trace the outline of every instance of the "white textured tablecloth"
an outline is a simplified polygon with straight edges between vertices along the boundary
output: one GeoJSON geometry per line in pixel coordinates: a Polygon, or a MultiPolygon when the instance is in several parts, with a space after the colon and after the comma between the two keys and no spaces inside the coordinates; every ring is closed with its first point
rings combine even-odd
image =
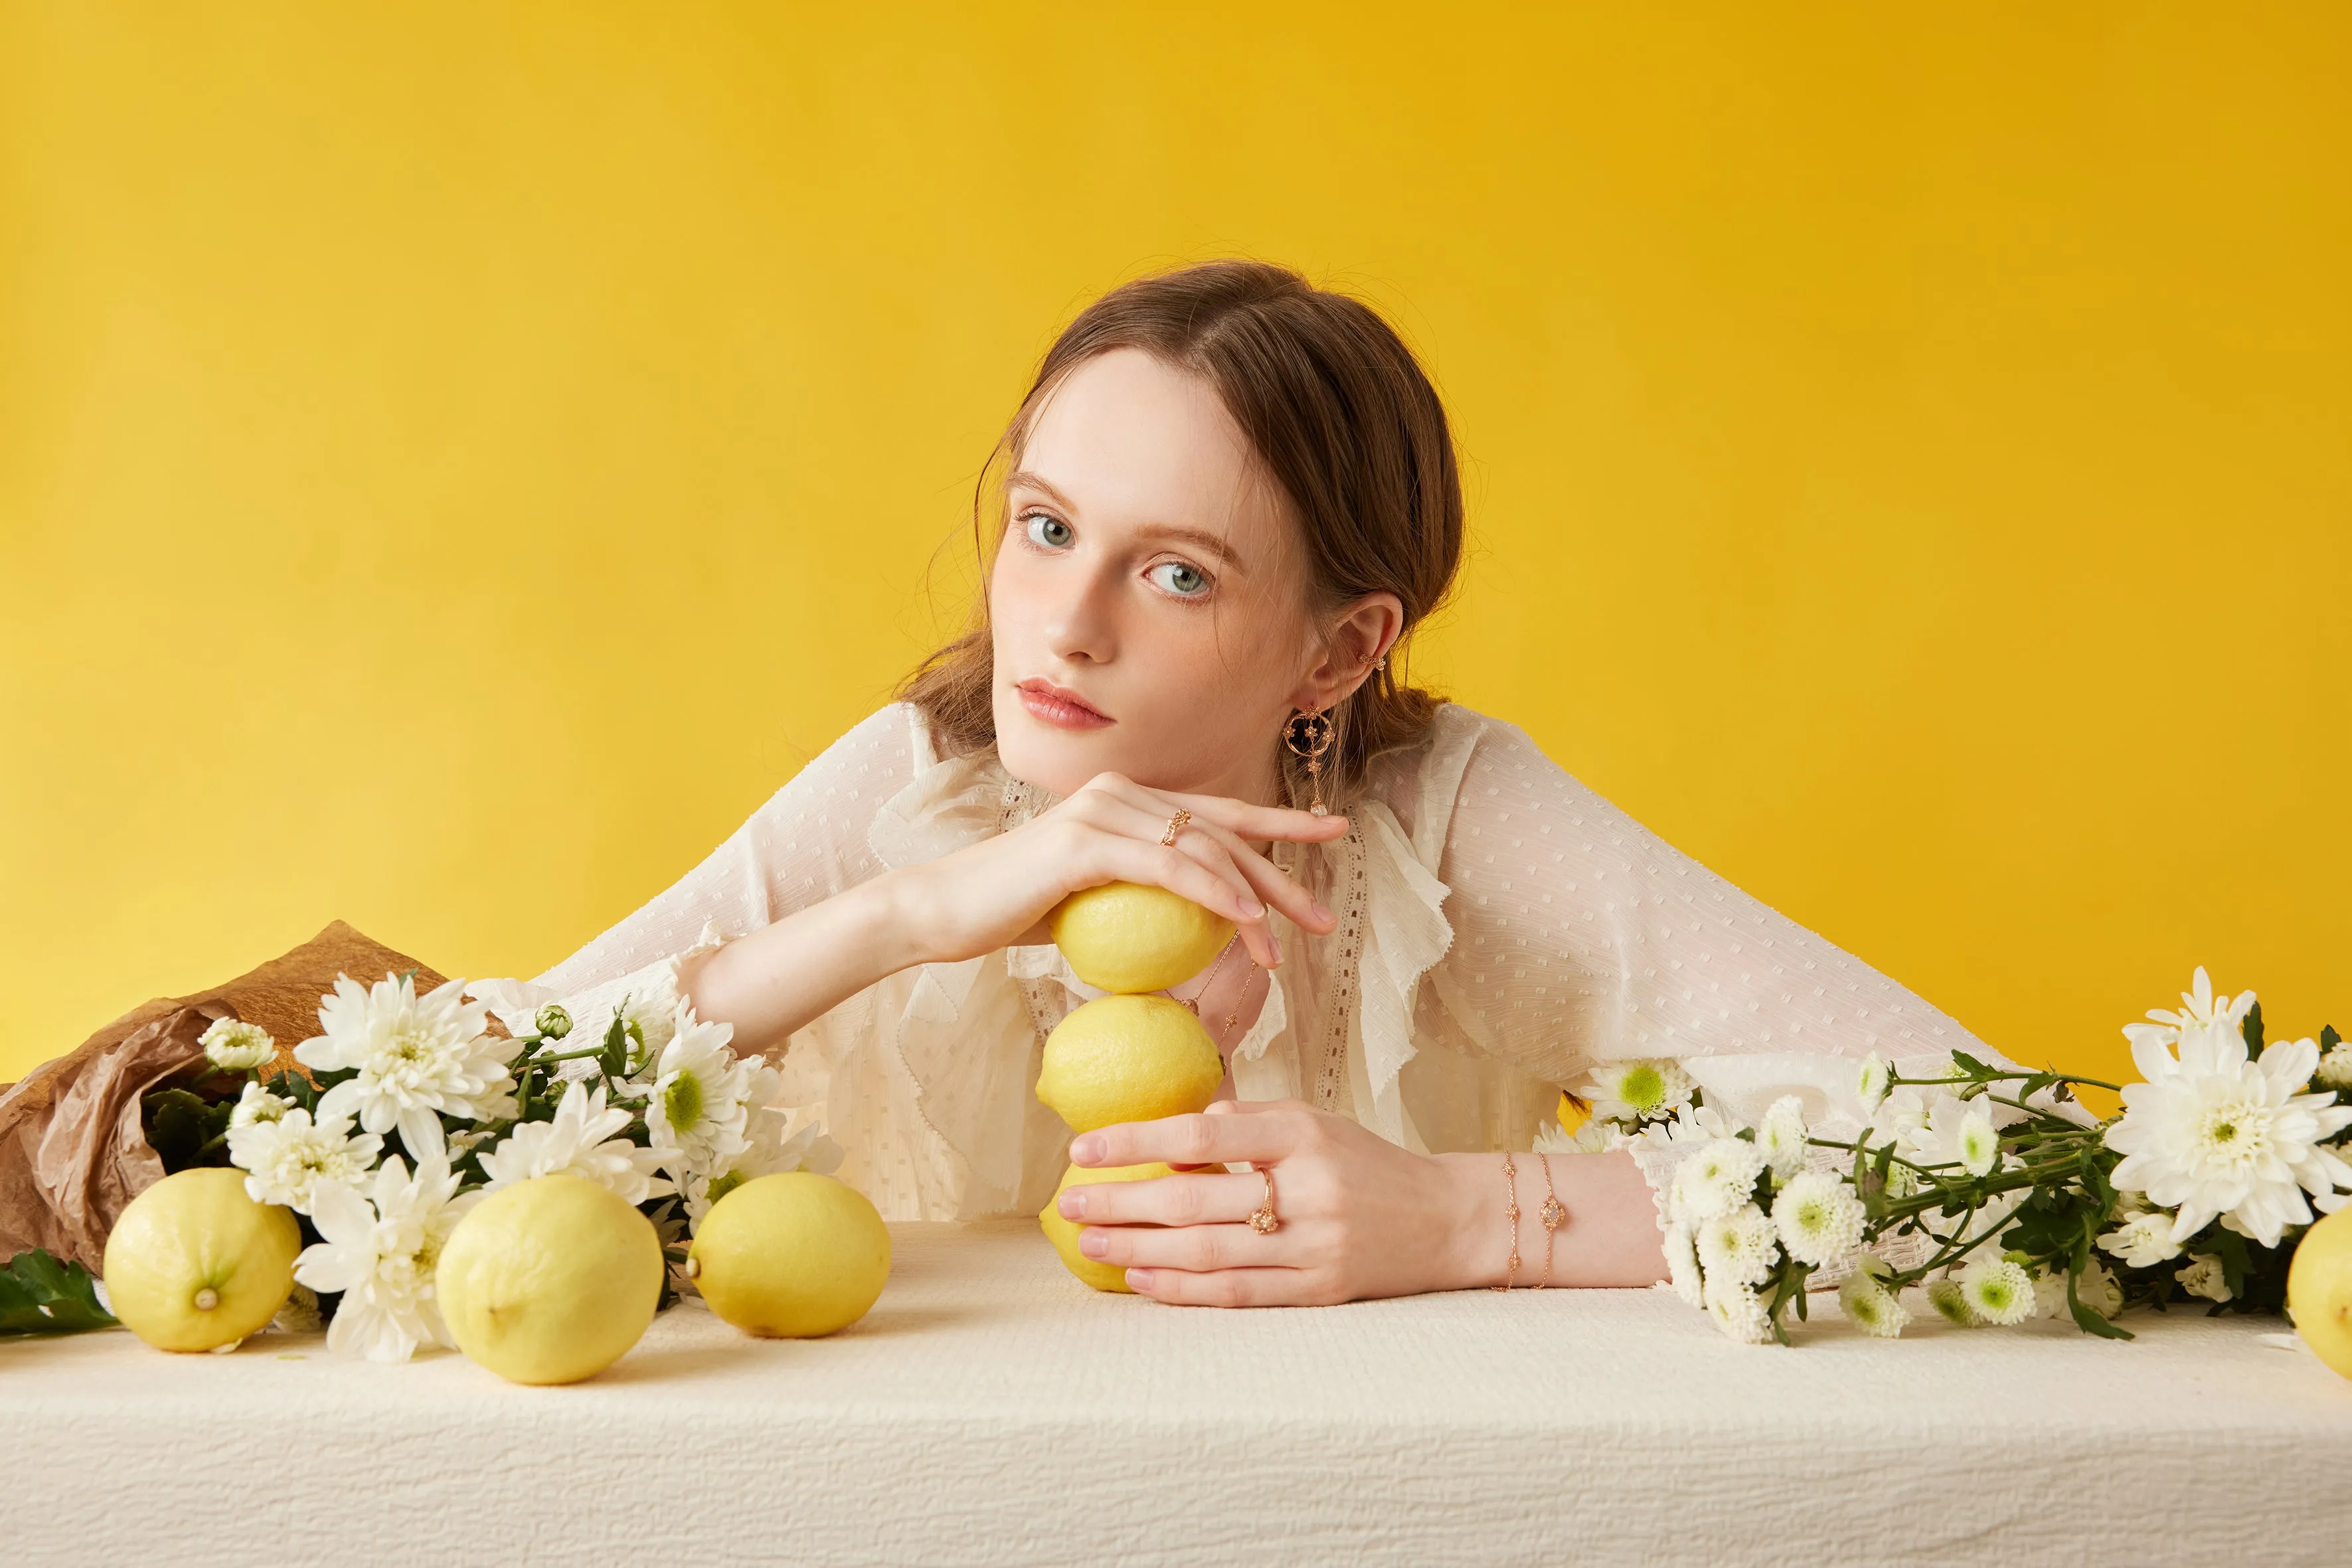
{"type": "Polygon", "coordinates": [[[1224,1312],[1098,1295],[1068,1278],[1033,1224],[898,1225],[891,1283],[863,1322],[824,1342],[751,1342],[695,1307],[672,1311],[608,1374],[569,1389],[513,1388],[453,1354],[388,1368],[331,1359],[318,1339],[263,1335],[229,1356],[165,1356],[120,1333],[0,1344],[8,1561],[258,1565],[281,1563],[2343,1563],[2352,1560],[2352,1386],[2306,1353],[2264,1343],[2276,1321],[2135,1315],[2136,1343],[2103,1343],[2054,1326],[1963,1333],[1928,1326],[1891,1345],[1819,1323],[1796,1350],[1739,1348],[1663,1291],[1474,1291],[1319,1309],[1224,1312]]]}

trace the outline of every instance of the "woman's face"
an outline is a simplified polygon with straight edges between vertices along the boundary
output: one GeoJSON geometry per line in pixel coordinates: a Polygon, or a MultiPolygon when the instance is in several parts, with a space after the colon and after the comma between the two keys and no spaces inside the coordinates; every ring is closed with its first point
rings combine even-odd
{"type": "Polygon", "coordinates": [[[1014,777],[1065,796],[1103,771],[1118,771],[1152,788],[1275,800],[1280,730],[1294,708],[1328,700],[1329,667],[1307,603],[1299,549],[1279,494],[1221,401],[1206,383],[1138,350],[1099,354],[1068,373],[1036,413],[1007,489],[1007,526],[991,577],[995,719],[1001,758],[1014,777]]]}

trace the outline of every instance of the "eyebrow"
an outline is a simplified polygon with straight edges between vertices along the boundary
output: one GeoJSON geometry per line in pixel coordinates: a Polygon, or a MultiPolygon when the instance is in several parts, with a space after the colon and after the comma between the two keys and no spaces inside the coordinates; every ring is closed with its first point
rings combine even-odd
{"type": "MultiPolygon", "coordinates": [[[[1219,558],[1224,564],[1236,569],[1245,569],[1247,564],[1221,536],[1204,529],[1171,524],[1147,524],[1138,531],[1146,537],[1188,543],[1219,558]]],[[[1025,488],[1036,491],[1074,515],[1081,509],[1062,491],[1034,473],[1024,470],[1013,473],[1007,479],[1007,489],[1025,488]]]]}

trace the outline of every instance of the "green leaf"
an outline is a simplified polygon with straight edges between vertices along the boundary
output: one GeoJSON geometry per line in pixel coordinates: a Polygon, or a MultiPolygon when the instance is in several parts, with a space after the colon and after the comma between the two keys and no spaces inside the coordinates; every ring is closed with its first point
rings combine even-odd
{"type": "Polygon", "coordinates": [[[167,1174],[200,1166],[219,1166],[228,1164],[225,1140],[234,1108],[233,1101],[210,1102],[183,1088],[168,1087],[151,1091],[142,1097],[142,1128],[148,1143],[160,1158],[167,1174]]]}
{"type": "Polygon", "coordinates": [[[2256,1001],[2252,1007],[2242,1023],[2242,1032],[2250,1051],[2258,1053],[2263,1049],[2264,1027],[2260,1002],[2256,1001]]]}
{"type": "Polygon", "coordinates": [[[2078,1291],[2080,1268],[2069,1272],[2067,1279],[2067,1300],[2071,1315],[2079,1328],[2097,1337],[2117,1340],[2132,1340],[2135,1335],[2112,1322],[2080,1301],[2078,1291]]]}
{"type": "Polygon", "coordinates": [[[603,1041],[597,1061],[600,1069],[608,1079],[618,1080],[628,1075],[630,1030],[625,1013],[628,998],[625,997],[616,1008],[603,1041]]]}
{"type": "Polygon", "coordinates": [[[2323,1054],[2329,1051],[2341,1042],[2344,1037],[2331,1025],[2323,1027],[2318,1039],[2319,1047],[2323,1054]]]}
{"type": "Polygon", "coordinates": [[[0,1337],[71,1333],[115,1326],[118,1321],[100,1304],[92,1277],[80,1264],[62,1262],[42,1249],[18,1253],[5,1270],[0,1270],[0,1337]]]}

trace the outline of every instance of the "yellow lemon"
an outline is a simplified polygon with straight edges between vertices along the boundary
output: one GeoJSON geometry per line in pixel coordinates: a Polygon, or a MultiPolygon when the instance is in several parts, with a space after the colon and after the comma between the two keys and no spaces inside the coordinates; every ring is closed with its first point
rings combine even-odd
{"type": "Polygon", "coordinates": [[[878,1298],[889,1273],[891,1240],[875,1206],[856,1190],[829,1176],[803,1171],[761,1176],[728,1192],[706,1215],[689,1249],[688,1270],[714,1313],[745,1333],[764,1337],[814,1337],[831,1333],[859,1320],[878,1298]]]}
{"type": "Polygon", "coordinates": [[[1076,1009],[1048,1035],[1035,1093],[1076,1131],[1082,1132],[1120,1122],[1146,1120],[1202,1111],[1210,1103],[1223,1075],[1223,1060],[1198,1019],[1185,1007],[1161,997],[1117,995],[1098,998],[1076,1009]]]}
{"type": "Polygon", "coordinates": [[[1166,1164],[1150,1163],[1120,1167],[1079,1167],[1072,1164],[1038,1217],[1041,1227],[1071,1274],[1097,1291],[1134,1294],[1124,1280],[1125,1267],[1087,1258],[1077,1248],[1082,1225],[1064,1218],[1057,1209],[1060,1192],[1075,1185],[1141,1180],[1175,1174],[1166,1164]]]}
{"type": "Polygon", "coordinates": [[[1189,899],[1159,886],[1115,883],[1070,894],[1047,917],[1051,936],[1076,974],[1088,984],[1113,993],[1143,993],[1173,987],[1205,968],[1234,936],[1235,925],[1189,899]]]}
{"type": "Polygon", "coordinates": [[[292,1267],[301,1247],[299,1225],[289,1208],[256,1202],[246,1193],[244,1172],[227,1167],[203,1167],[170,1175],[140,1194],[121,1213],[105,1247],[102,1273],[113,1312],[139,1338],[162,1350],[204,1352],[236,1343],[267,1325],[292,1291],[292,1267]]]}
{"type": "Polygon", "coordinates": [[[2321,1360],[2340,1375],[2352,1379],[2352,1207],[2324,1217],[2306,1232],[2293,1255],[2287,1281],[2286,1302],[2296,1332],[2321,1360]]]}
{"type": "Polygon", "coordinates": [[[665,1267],[657,1234],[646,1216],[601,1185],[572,1174],[554,1174],[518,1183],[487,1196],[459,1222],[442,1250],[435,1276],[436,1299],[457,1347],[469,1358],[513,1383],[541,1385],[573,1383],[600,1373],[635,1344],[656,1315],[665,1267]]]}

